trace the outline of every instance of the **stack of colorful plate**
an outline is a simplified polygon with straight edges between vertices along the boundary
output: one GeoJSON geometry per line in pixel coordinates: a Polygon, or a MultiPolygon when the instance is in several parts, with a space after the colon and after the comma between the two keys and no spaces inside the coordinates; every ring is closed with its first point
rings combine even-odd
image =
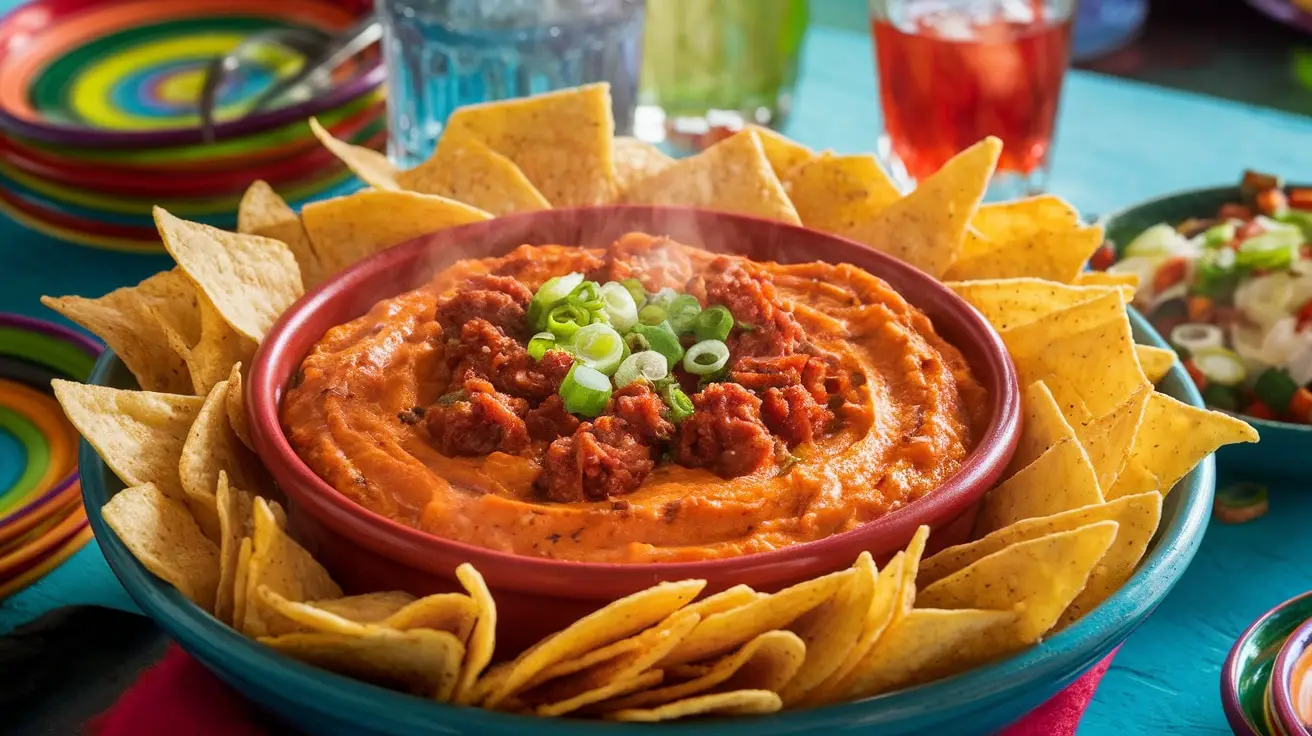
{"type": "Polygon", "coordinates": [[[20,316],[0,314],[0,600],[34,582],[73,554],[92,537],[83,508],[77,466],[78,433],[66,419],[51,393],[50,382],[54,377],[85,381],[103,347],[68,328],[20,316]]]}
{"type": "Polygon", "coordinates": [[[40,232],[82,244],[119,250],[146,251],[159,249],[150,213],[156,203],[185,218],[233,228],[237,202],[250,181],[261,177],[294,203],[350,190],[356,185],[348,173],[312,136],[305,119],[315,115],[336,137],[381,148],[385,134],[381,64],[376,47],[337,68],[322,92],[304,101],[251,112],[252,103],[275,81],[293,73],[306,58],[280,46],[258,45],[219,89],[212,135],[206,136],[200,125],[199,106],[208,64],[255,33],[292,27],[336,35],[355,26],[362,3],[318,0],[34,0],[0,19],[0,211],[40,232]]]}

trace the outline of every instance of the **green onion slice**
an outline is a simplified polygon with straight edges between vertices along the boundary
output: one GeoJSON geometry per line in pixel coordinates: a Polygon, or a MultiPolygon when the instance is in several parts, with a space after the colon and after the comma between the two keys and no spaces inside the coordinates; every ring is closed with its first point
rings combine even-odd
{"type": "Polygon", "coordinates": [[[1191,355],[1201,351],[1223,347],[1224,341],[1224,332],[1219,326],[1206,323],[1183,323],[1173,328],[1170,333],[1169,340],[1171,345],[1191,355]]]}
{"type": "Polygon", "coordinates": [[[647,301],[647,293],[641,282],[635,278],[627,278],[620,282],[620,283],[630,294],[634,301],[636,306],[640,309],[647,301]]]}
{"type": "Polygon", "coordinates": [[[560,386],[559,392],[566,410],[572,413],[587,417],[596,417],[604,411],[612,392],[612,387],[609,377],[587,366],[575,363],[560,386]]]}
{"type": "Polygon", "coordinates": [[[634,325],[629,334],[638,336],[629,339],[629,345],[633,352],[637,352],[650,349],[660,353],[665,357],[669,365],[676,365],[684,356],[684,350],[678,337],[665,321],[657,325],[650,325],[642,324],[634,325]]]}
{"type": "Polygon", "coordinates": [[[729,350],[726,344],[719,340],[703,340],[688,348],[683,360],[683,367],[689,373],[700,376],[707,376],[714,375],[722,371],[726,366],[730,356],[729,350]]]}
{"type": "Polygon", "coordinates": [[[665,287],[649,297],[647,303],[662,307],[667,309],[679,295],[673,288],[665,287]]]}
{"type": "Polygon", "coordinates": [[[701,312],[701,306],[696,298],[688,294],[682,294],[675,298],[668,309],[668,320],[672,328],[680,336],[692,333],[695,321],[701,312]]]}
{"type": "Polygon", "coordinates": [[[632,326],[638,322],[638,307],[631,293],[622,284],[615,282],[609,282],[601,287],[600,295],[602,300],[604,310],[612,326],[621,333],[628,331],[632,326]]]}
{"type": "Polygon", "coordinates": [[[575,305],[590,311],[596,311],[602,309],[603,303],[599,284],[594,281],[584,281],[576,286],[574,290],[567,296],[567,303],[575,305]]]}
{"type": "Polygon", "coordinates": [[[656,351],[648,350],[632,354],[624,360],[614,374],[614,379],[616,386],[621,388],[640,379],[653,384],[667,377],[669,370],[668,362],[664,356],[656,351]]]}
{"type": "Polygon", "coordinates": [[[693,331],[695,336],[700,340],[726,340],[734,325],[734,319],[731,312],[725,307],[720,305],[713,305],[699,314],[694,322],[693,331]]]}
{"type": "Polygon", "coordinates": [[[672,422],[678,423],[695,413],[693,403],[677,382],[671,381],[660,388],[660,393],[664,401],[669,408],[672,422]]]}
{"type": "Polygon", "coordinates": [[[645,325],[658,325],[666,320],[667,310],[662,306],[651,304],[647,304],[640,309],[638,313],[638,321],[645,325]]]}
{"type": "Polygon", "coordinates": [[[593,320],[590,312],[576,305],[568,304],[561,304],[551,310],[546,319],[546,330],[554,334],[559,342],[569,341],[579,329],[590,324],[593,320]]]}
{"type": "Polygon", "coordinates": [[[537,361],[541,360],[545,353],[550,350],[555,349],[557,340],[555,335],[550,332],[543,331],[536,334],[529,340],[527,347],[527,351],[529,355],[533,360],[537,361]]]}
{"type": "Polygon", "coordinates": [[[546,329],[547,318],[551,310],[566,300],[572,291],[582,283],[584,276],[580,271],[548,279],[537,291],[530,302],[527,314],[530,327],[536,331],[546,329]]]}
{"type": "Polygon", "coordinates": [[[603,323],[594,323],[581,328],[574,334],[572,342],[575,352],[575,357],[578,362],[608,376],[615,372],[623,359],[624,341],[620,334],[611,326],[603,323]]]}

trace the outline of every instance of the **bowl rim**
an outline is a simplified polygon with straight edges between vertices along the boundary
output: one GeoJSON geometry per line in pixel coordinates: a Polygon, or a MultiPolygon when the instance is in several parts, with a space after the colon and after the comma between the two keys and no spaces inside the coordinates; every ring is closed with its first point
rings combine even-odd
{"type": "Polygon", "coordinates": [[[806,559],[885,535],[912,536],[920,523],[945,522],[957,517],[988,490],[989,478],[1001,474],[1019,439],[1020,388],[1017,374],[1000,336],[980,313],[939,281],[893,257],[845,238],[763,218],[682,207],[607,205],[521,213],[446,229],[418,237],[362,260],[330,278],[287,308],[265,336],[252,363],[247,391],[247,409],[251,435],[258,456],[287,495],[326,527],[395,561],[407,559],[400,549],[413,545],[423,549],[457,552],[480,569],[498,564],[515,567],[520,581],[513,589],[562,596],[556,581],[564,576],[613,581],[627,580],[631,588],[636,570],[652,565],[661,579],[703,578],[727,571],[802,564],[806,559]],[[549,218],[610,217],[626,211],[666,217],[699,216],[751,226],[773,228],[802,237],[839,242],[867,253],[885,269],[875,276],[911,279],[951,307],[963,329],[983,337],[977,347],[1000,374],[1001,391],[990,397],[991,420],[976,445],[956,473],[931,492],[897,510],[845,532],[767,552],[688,562],[609,563],[540,558],[495,550],[434,535],[400,523],[352,501],[319,477],[295,452],[282,429],[279,415],[285,379],[272,370],[287,342],[326,304],[342,297],[378,271],[391,271],[420,259],[435,247],[431,241],[436,237],[457,241],[549,218]]]}
{"type": "MultiPolygon", "coordinates": [[[[1210,455],[1176,485],[1173,495],[1180,499],[1173,515],[1164,518],[1153,545],[1131,578],[1110,597],[1075,623],[1039,644],[1005,658],[938,681],[861,700],[749,718],[687,724],[644,724],[642,733],[675,736],[694,733],[722,736],[759,736],[763,733],[811,733],[817,729],[898,723],[928,711],[977,712],[995,700],[1043,689],[1045,698],[1097,663],[1139,626],[1174,587],[1200,547],[1210,517],[1215,485],[1215,459],[1210,455]]],[[[275,682],[283,693],[296,689],[298,703],[324,703],[324,716],[340,719],[343,712],[377,723],[409,727],[421,734],[439,722],[450,728],[526,729],[545,736],[567,736],[580,733],[615,734],[623,725],[566,719],[547,719],[464,708],[426,701],[302,664],[247,638],[202,610],[171,586],[147,572],[105,522],[99,509],[111,497],[105,482],[109,471],[90,444],[82,439],[79,457],[84,477],[83,490],[89,521],[108,564],[137,604],[187,650],[233,684],[246,681],[245,673],[260,671],[265,691],[275,682]]],[[[118,370],[126,371],[112,351],[104,352],[88,383],[114,386],[108,379],[118,370]]],[[[1201,407],[1201,397],[1178,363],[1169,371],[1179,388],[1176,398],[1201,407]]],[[[1128,311],[1141,343],[1162,347],[1166,344],[1137,312],[1128,311]]]]}
{"type": "MultiPolygon", "coordinates": [[[[1166,193],[1119,208],[1098,218],[1096,224],[1104,228],[1104,232],[1109,231],[1117,220],[1134,215],[1138,210],[1156,207],[1180,198],[1210,195],[1221,196],[1227,193],[1239,191],[1239,186],[1233,184],[1177,190],[1166,193]]],[[[1255,417],[1237,412],[1225,412],[1252,425],[1260,430],[1293,432],[1312,435],[1312,425],[1308,425],[1255,417]]]]}
{"type": "MultiPolygon", "coordinates": [[[[1249,720],[1239,699],[1238,684],[1242,678],[1241,665],[1241,654],[1248,641],[1252,639],[1256,632],[1285,609],[1306,600],[1312,602],[1312,591],[1291,597],[1273,606],[1247,626],[1232,645],[1222,665],[1220,687],[1223,707],[1227,720],[1234,731],[1242,736],[1259,736],[1258,727],[1249,720]]],[[[1311,619],[1303,625],[1312,623],[1311,619]]]]}
{"type": "Polygon", "coordinates": [[[1269,684],[1274,707],[1286,728],[1295,729],[1289,736],[1309,736],[1309,731],[1295,708],[1291,698],[1293,667],[1301,655],[1312,650],[1312,616],[1299,625],[1285,641],[1275,659],[1269,684]]]}

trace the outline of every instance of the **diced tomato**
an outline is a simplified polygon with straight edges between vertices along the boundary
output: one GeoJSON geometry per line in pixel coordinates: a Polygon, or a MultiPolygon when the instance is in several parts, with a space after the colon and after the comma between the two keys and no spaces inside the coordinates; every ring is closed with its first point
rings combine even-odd
{"type": "Polygon", "coordinates": [[[1185,369],[1195,384],[1199,391],[1204,390],[1208,383],[1206,376],[1201,371],[1192,359],[1188,359],[1182,362],[1185,369]]]}
{"type": "Polygon", "coordinates": [[[1306,327],[1312,324],[1312,300],[1308,300],[1295,314],[1297,320],[1296,325],[1296,331],[1301,331],[1306,327]]]}
{"type": "Polygon", "coordinates": [[[1289,205],[1292,209],[1307,210],[1312,210],[1312,188],[1294,188],[1289,191],[1287,196],[1289,205]]]}
{"type": "Polygon", "coordinates": [[[1199,295],[1190,295],[1186,301],[1188,318],[1190,322],[1211,322],[1214,311],[1214,302],[1210,297],[1199,295]]]}
{"type": "Polygon", "coordinates": [[[1229,203],[1224,205],[1218,210],[1218,219],[1237,219],[1245,221],[1250,221],[1253,217],[1252,211],[1247,207],[1241,204],[1233,203],[1229,203]]]}
{"type": "Polygon", "coordinates": [[[1153,277],[1152,289],[1154,293],[1160,293],[1184,280],[1188,263],[1187,259],[1181,256],[1176,256],[1165,261],[1159,266],[1153,277]]]}
{"type": "Polygon", "coordinates": [[[1288,208],[1288,199],[1282,190],[1275,188],[1261,191],[1256,195],[1255,204],[1261,213],[1268,216],[1273,216],[1284,211],[1288,208]]]}
{"type": "Polygon", "coordinates": [[[1288,412],[1297,422],[1306,424],[1312,422],[1312,391],[1305,387],[1301,387],[1295,393],[1290,405],[1288,412]]]}
{"type": "Polygon", "coordinates": [[[1246,407],[1242,413],[1248,416],[1261,419],[1275,419],[1276,415],[1274,411],[1260,402],[1255,400],[1246,407]]]}
{"type": "Polygon", "coordinates": [[[1312,259],[1312,243],[1304,243],[1300,248],[1300,257],[1305,260],[1312,259]]]}
{"type": "Polygon", "coordinates": [[[1240,242],[1259,234],[1263,232],[1263,227],[1257,220],[1250,220],[1236,230],[1235,237],[1235,241],[1240,242]]]}
{"type": "Polygon", "coordinates": [[[1114,244],[1109,241],[1104,241],[1102,245],[1093,253],[1089,260],[1089,267],[1094,270],[1103,271],[1115,263],[1117,255],[1114,244]]]}

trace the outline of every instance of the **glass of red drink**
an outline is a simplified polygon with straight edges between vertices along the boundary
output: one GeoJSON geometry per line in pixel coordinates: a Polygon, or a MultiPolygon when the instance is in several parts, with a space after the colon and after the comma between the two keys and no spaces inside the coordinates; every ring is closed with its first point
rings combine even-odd
{"type": "Polygon", "coordinates": [[[1067,68],[1075,0],[869,0],[884,127],[879,150],[893,173],[907,185],[930,175],[955,154],[991,134],[1003,140],[1004,147],[988,198],[1010,198],[1044,191],[1050,164],[1049,154],[1063,77],[1067,68]]]}

